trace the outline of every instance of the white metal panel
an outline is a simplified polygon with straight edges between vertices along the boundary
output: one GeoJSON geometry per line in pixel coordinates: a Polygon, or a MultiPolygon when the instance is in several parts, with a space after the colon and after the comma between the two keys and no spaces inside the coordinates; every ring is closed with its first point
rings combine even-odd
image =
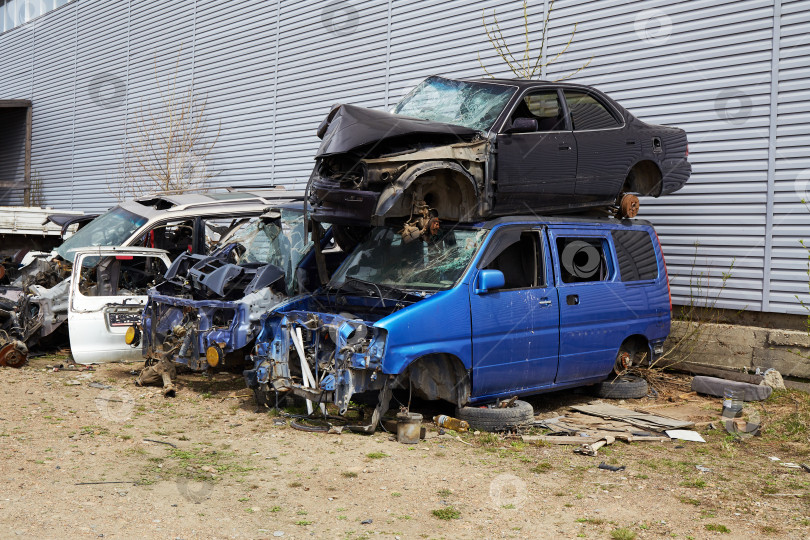
{"type": "Polygon", "coordinates": [[[779,55],[777,121],[775,157],[773,242],[770,282],[770,310],[806,314],[806,310],[800,305],[797,297],[810,304],[808,286],[808,251],[801,246],[800,241],[804,240],[810,248],[810,155],[810,41],[810,0],[782,1],[779,55]]]}
{"type": "Polygon", "coordinates": [[[78,6],[77,24],[75,105],[74,128],[73,206],[99,212],[115,203],[117,188],[117,166],[124,138],[127,91],[127,4],[123,2],[109,3],[102,0],[83,1],[78,6]],[[97,32],[98,28],[105,28],[105,32],[97,32]]]}
{"type": "Polygon", "coordinates": [[[333,104],[344,103],[377,108],[384,107],[388,3],[369,0],[345,2],[341,9],[331,10],[332,6],[339,5],[332,1],[309,0],[292,3],[282,3],[280,7],[280,28],[278,50],[278,78],[276,91],[274,180],[279,184],[303,186],[311,173],[315,153],[320,143],[314,132],[333,104]]]}
{"type": "Polygon", "coordinates": [[[675,303],[714,300],[711,296],[719,293],[718,307],[761,310],[766,232],[766,205],[768,178],[773,0],[693,0],[683,1],[647,0],[640,2],[557,0],[553,14],[548,53],[551,57],[564,47],[576,22],[577,34],[567,53],[549,67],[549,79],[564,77],[593,58],[590,65],[570,79],[599,87],[645,122],[673,125],[687,130],[693,174],[686,186],[675,194],[657,199],[643,198],[640,216],[655,222],[667,259],[675,303]],[[709,282],[709,298],[694,298],[695,279],[709,282]],[[731,276],[722,292],[717,289],[732,265],[731,276]]]}
{"type": "Polygon", "coordinates": [[[201,102],[206,104],[209,132],[213,135],[220,133],[211,157],[213,167],[219,174],[211,183],[215,186],[266,185],[272,184],[273,142],[273,81],[275,66],[276,3],[263,0],[239,1],[233,0],[228,2],[198,3],[195,26],[194,59],[194,90],[201,102]]]}
{"type": "MultiPolygon", "coordinates": [[[[98,210],[112,203],[109,187],[123,137],[131,132],[137,107],[158,102],[158,92],[178,65],[178,90],[192,85],[199,98],[206,99],[210,129],[221,132],[212,157],[218,186],[305,183],[319,142],[314,130],[334,102],[381,108],[391,106],[421,79],[432,74],[460,77],[484,76],[478,55],[494,76],[511,76],[482,31],[482,12],[491,24],[494,9],[504,35],[519,60],[524,52],[522,3],[493,0],[333,1],[228,0],[210,3],[188,0],[168,2],[77,0],[0,36],[0,99],[32,99],[34,103],[33,168],[43,176],[48,205],[98,210]],[[110,81],[99,101],[87,87],[101,76],[110,81]],[[124,105],[115,104],[115,81],[124,78],[124,105]]],[[[710,275],[712,288],[734,260],[735,268],[718,305],[733,308],[764,309],[801,313],[794,296],[806,290],[806,254],[797,243],[806,234],[810,212],[800,203],[805,178],[810,185],[809,141],[810,0],[776,0],[782,15],[775,23],[774,0],[642,0],[556,0],[547,55],[553,56],[563,47],[575,22],[579,30],[568,52],[547,71],[550,80],[571,73],[593,56],[592,64],[572,79],[599,87],[647,122],[676,125],[688,131],[694,175],[682,192],[657,200],[644,200],[641,215],[655,222],[667,255],[676,303],[689,300],[689,274],[710,275]],[[774,43],[778,43],[778,81],[773,80],[774,43]],[[761,290],[770,286],[770,297],[763,302],[761,290]],[[773,110],[771,95],[779,96],[773,110]],[[772,200],[774,214],[766,214],[772,200]]],[[[529,0],[529,27],[536,36],[543,22],[543,0],[529,0]]],[[[535,40],[530,53],[540,53],[535,40]]]]}
{"type": "MultiPolygon", "coordinates": [[[[42,178],[45,203],[54,207],[73,208],[74,179],[73,174],[73,137],[74,125],[76,17],[78,3],[73,3],[37,19],[29,24],[34,24],[32,46],[33,65],[32,124],[32,146],[31,165],[32,173],[36,173],[42,178]]],[[[25,31],[27,24],[11,32],[25,31]]]]}

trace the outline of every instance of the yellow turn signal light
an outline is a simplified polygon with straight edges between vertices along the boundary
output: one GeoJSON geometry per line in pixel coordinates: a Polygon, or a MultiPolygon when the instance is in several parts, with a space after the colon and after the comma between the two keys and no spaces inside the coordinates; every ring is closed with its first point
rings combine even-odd
{"type": "Polygon", "coordinates": [[[215,367],[222,361],[224,354],[221,348],[218,344],[213,344],[207,348],[206,353],[206,360],[210,367],[215,367]]]}
{"type": "Polygon", "coordinates": [[[129,345],[137,346],[139,344],[141,335],[139,328],[133,325],[127,328],[125,335],[125,343],[129,345]]]}

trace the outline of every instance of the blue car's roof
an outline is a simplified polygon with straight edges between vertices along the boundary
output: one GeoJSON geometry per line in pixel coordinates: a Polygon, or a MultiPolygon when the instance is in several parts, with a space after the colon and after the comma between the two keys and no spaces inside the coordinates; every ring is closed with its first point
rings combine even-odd
{"type": "Polygon", "coordinates": [[[497,226],[508,224],[548,224],[588,226],[588,225],[597,226],[611,225],[619,227],[624,226],[653,226],[649,221],[637,219],[628,219],[620,220],[608,217],[587,217],[565,216],[509,216],[497,218],[483,222],[475,223],[474,226],[478,228],[491,229],[497,226]]]}

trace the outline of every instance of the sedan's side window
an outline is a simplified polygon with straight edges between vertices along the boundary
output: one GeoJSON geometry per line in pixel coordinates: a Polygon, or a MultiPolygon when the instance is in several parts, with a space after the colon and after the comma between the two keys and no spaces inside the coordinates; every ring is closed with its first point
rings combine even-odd
{"type": "Polygon", "coordinates": [[[617,127],[621,124],[618,119],[602,104],[597,101],[594,97],[588,94],[580,92],[565,90],[565,97],[574,130],[587,130],[608,129],[617,127]]]}
{"type": "Polygon", "coordinates": [[[558,94],[556,90],[546,90],[527,94],[517,106],[512,116],[512,123],[517,118],[527,118],[537,120],[538,126],[538,131],[542,132],[551,131],[561,131],[565,129],[565,121],[562,108],[558,98],[558,94]]]}
{"type": "Polygon", "coordinates": [[[539,243],[539,234],[535,231],[506,231],[493,246],[495,249],[487,254],[484,269],[500,270],[504,274],[505,284],[502,290],[532,288],[544,285],[543,281],[544,271],[542,267],[541,251],[539,243]]]}

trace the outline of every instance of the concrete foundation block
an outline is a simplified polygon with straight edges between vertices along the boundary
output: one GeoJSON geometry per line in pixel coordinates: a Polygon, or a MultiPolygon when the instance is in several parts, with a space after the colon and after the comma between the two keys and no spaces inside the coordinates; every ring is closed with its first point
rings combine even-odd
{"type": "Polygon", "coordinates": [[[778,371],[784,376],[798,377],[810,379],[810,353],[807,349],[799,353],[805,355],[803,357],[785,348],[765,347],[757,347],[753,351],[752,367],[768,368],[772,368],[778,371]]]}

